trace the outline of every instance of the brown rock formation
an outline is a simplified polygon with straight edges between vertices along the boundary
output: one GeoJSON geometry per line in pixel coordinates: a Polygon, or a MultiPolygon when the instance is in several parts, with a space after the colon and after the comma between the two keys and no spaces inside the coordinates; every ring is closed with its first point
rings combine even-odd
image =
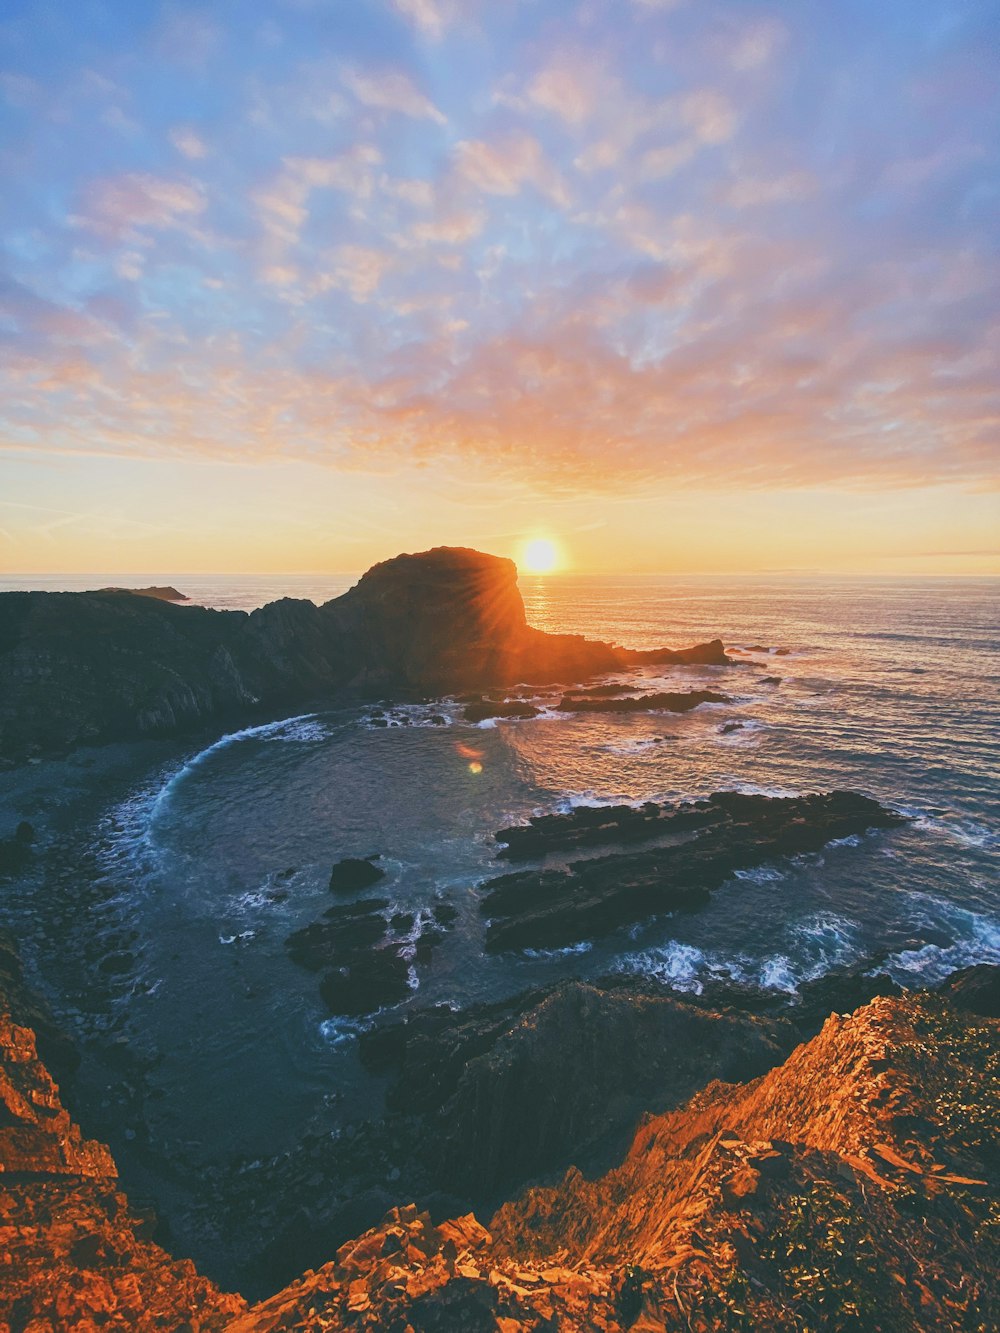
{"type": "Polygon", "coordinates": [[[486,1232],[471,1216],[436,1226],[413,1207],[393,1210],[379,1227],[340,1249],[335,1260],[249,1311],[232,1325],[242,1333],[291,1328],[343,1330],[560,1330],[653,1331],[730,1329],[983,1330],[997,1326],[1000,1260],[995,1233],[998,1164],[1000,1024],[959,1013],[935,996],[877,1000],[848,1018],[832,1016],[815,1039],[797,1050],[782,1067],[747,1085],[712,1084],[682,1110],[651,1119],[641,1128],[623,1165],[595,1182],[572,1169],[555,1189],[534,1190],[501,1209],[486,1232]]]}
{"type": "Polygon", "coordinates": [[[85,1139],[61,1104],[56,1086],[37,1057],[33,1033],[0,1013],[0,1329],[21,1333],[59,1333],[63,1330],[91,1331],[100,1327],[138,1329],[221,1329],[246,1306],[239,1297],[223,1294],[197,1273],[191,1261],[176,1261],[142,1235],[143,1223],[130,1212],[126,1198],[116,1188],[117,1170],[108,1150],[102,1144],[85,1139]]]}

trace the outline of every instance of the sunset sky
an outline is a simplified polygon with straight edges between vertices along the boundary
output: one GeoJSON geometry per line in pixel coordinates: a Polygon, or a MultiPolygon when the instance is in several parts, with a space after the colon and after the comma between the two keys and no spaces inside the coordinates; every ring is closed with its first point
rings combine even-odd
{"type": "Polygon", "coordinates": [[[0,23],[0,572],[358,570],[395,553],[449,542],[515,555],[528,538],[553,538],[576,570],[818,569],[916,573],[1000,573],[1000,6],[990,0],[240,0],[179,4],[132,0],[4,0],[0,23]]]}

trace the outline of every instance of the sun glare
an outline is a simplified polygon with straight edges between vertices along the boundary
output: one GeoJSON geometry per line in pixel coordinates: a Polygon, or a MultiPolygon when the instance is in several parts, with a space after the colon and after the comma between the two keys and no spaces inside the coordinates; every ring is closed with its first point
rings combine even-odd
{"type": "Polygon", "coordinates": [[[537,538],[526,543],[522,549],[519,566],[525,573],[537,575],[553,572],[558,566],[560,562],[559,549],[553,541],[545,538],[537,538]]]}

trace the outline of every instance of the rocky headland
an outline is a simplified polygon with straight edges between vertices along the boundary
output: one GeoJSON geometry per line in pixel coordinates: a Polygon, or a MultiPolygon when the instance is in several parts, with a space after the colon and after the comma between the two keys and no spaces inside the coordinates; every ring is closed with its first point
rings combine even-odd
{"type": "Polygon", "coordinates": [[[463,548],[439,548],[416,555],[402,555],[372,567],[349,592],[321,606],[288,597],[251,612],[219,611],[162,600],[163,588],[132,595],[119,590],[84,593],[13,592],[0,594],[0,759],[13,760],[67,750],[78,744],[156,735],[340,696],[349,691],[369,697],[396,693],[420,696],[510,684],[578,683],[595,674],[655,663],[727,664],[721,640],[687,649],[629,650],[574,635],[548,634],[527,625],[514,562],[463,548]]]}

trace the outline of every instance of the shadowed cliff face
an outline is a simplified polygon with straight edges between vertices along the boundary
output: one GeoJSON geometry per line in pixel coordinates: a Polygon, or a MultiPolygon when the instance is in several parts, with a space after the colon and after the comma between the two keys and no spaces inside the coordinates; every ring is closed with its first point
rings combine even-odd
{"type": "Polygon", "coordinates": [[[517,682],[573,681],[642,661],[727,662],[720,641],[676,654],[667,649],[638,654],[576,636],[548,635],[527,626],[513,562],[462,548],[439,548],[417,555],[403,555],[374,567],[348,593],[320,607],[303,600],[283,599],[250,613],[216,611],[116,593],[0,593],[0,757],[18,759],[83,743],[169,733],[224,717],[246,716],[250,709],[292,707],[346,691],[426,693],[517,682]]]}

